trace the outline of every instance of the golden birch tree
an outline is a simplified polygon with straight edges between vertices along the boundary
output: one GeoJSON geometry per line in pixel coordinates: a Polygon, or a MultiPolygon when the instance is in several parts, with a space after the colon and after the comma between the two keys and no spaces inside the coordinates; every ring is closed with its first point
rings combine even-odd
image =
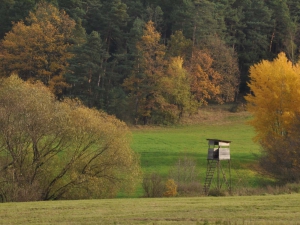
{"type": "Polygon", "coordinates": [[[282,181],[298,181],[300,178],[299,156],[300,156],[299,146],[300,148],[299,138],[300,110],[299,106],[300,102],[300,93],[299,89],[300,83],[300,68],[298,63],[294,65],[289,61],[284,53],[280,53],[277,58],[272,61],[264,60],[250,67],[250,81],[248,85],[252,91],[246,97],[248,111],[253,115],[253,119],[249,123],[254,127],[256,134],[254,140],[262,145],[262,154],[260,160],[260,165],[263,170],[270,175],[282,181]]]}
{"type": "Polygon", "coordinates": [[[294,65],[287,58],[284,53],[280,53],[277,58],[272,61],[264,60],[257,64],[253,65],[250,69],[250,81],[248,84],[252,92],[246,96],[247,104],[247,108],[253,116],[253,118],[250,123],[256,129],[256,135],[255,140],[264,143],[267,136],[281,137],[286,135],[294,121],[296,114],[300,111],[299,107],[300,101],[300,93],[299,89],[300,81],[300,69],[298,64],[294,65]]]}

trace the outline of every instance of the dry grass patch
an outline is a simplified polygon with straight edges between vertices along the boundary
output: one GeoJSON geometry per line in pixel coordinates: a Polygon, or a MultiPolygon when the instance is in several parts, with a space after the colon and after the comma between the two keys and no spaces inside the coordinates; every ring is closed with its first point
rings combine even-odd
{"type": "Polygon", "coordinates": [[[250,113],[246,111],[242,108],[244,110],[236,110],[235,107],[238,107],[234,104],[227,104],[225,105],[211,105],[200,108],[197,114],[193,115],[186,115],[182,118],[181,123],[181,124],[185,125],[206,124],[223,125],[231,123],[235,121],[240,121],[245,120],[250,117],[250,113]]]}

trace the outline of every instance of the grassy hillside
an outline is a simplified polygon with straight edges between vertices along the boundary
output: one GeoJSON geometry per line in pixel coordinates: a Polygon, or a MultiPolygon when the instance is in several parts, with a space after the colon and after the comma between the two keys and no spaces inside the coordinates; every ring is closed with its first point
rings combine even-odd
{"type": "Polygon", "coordinates": [[[252,141],[253,136],[255,135],[252,127],[245,123],[251,116],[245,111],[234,113],[229,111],[231,106],[214,106],[200,110],[198,115],[191,117],[185,119],[182,125],[173,127],[132,127],[133,137],[132,148],[141,155],[141,163],[144,173],[150,173],[155,172],[167,177],[171,167],[177,162],[180,157],[186,156],[196,160],[200,183],[204,182],[207,162],[207,155],[208,145],[207,138],[228,140],[232,141],[230,148],[231,152],[231,167],[232,183],[234,188],[243,187],[255,187],[261,185],[264,179],[253,170],[253,166],[256,162],[256,154],[259,153],[259,146],[252,141]]]}
{"type": "Polygon", "coordinates": [[[289,195],[277,195],[238,197],[207,197],[179,198],[139,199],[141,198],[129,199],[93,200],[71,201],[34,202],[22,203],[6,203],[0,204],[0,224],[20,224],[24,225],[29,224],[73,224],[102,224],[106,225],[113,224],[181,224],[189,224],[193,225],[208,224],[270,224],[274,225],[279,224],[299,224],[300,212],[300,194],[293,194],[289,195]]]}

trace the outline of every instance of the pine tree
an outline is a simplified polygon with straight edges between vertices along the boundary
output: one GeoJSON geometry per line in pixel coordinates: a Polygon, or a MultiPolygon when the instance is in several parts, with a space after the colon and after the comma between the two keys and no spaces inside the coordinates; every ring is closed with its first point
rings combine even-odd
{"type": "Polygon", "coordinates": [[[87,106],[92,107],[96,107],[100,108],[103,107],[103,94],[101,88],[102,86],[103,66],[102,64],[106,56],[105,53],[100,35],[96,32],[92,32],[87,38],[86,43],[79,46],[75,47],[73,52],[75,56],[69,61],[70,65],[69,67],[69,71],[66,75],[66,79],[69,84],[72,84],[68,95],[81,99],[87,106]]]}
{"type": "Polygon", "coordinates": [[[10,31],[12,27],[14,22],[19,22],[17,21],[23,20],[28,16],[29,12],[29,11],[33,10],[34,6],[35,6],[36,2],[35,0],[4,0],[0,1],[0,22],[1,26],[0,27],[0,39],[2,39],[6,33],[10,31]]]}
{"type": "Polygon", "coordinates": [[[296,37],[296,25],[291,16],[287,2],[287,0],[276,0],[272,1],[267,1],[268,6],[272,11],[272,18],[274,22],[273,27],[272,33],[269,46],[269,51],[277,55],[278,53],[283,51],[286,52],[288,57],[295,63],[296,61],[296,47],[295,43],[296,37]]]}
{"type": "Polygon", "coordinates": [[[237,31],[233,30],[235,37],[234,36],[235,49],[238,54],[239,61],[241,74],[241,88],[244,92],[247,89],[246,84],[248,77],[248,71],[250,66],[258,62],[262,59],[269,59],[272,55],[269,50],[270,42],[272,31],[273,24],[272,17],[272,12],[266,5],[265,1],[261,0],[240,0],[236,1],[232,4],[232,8],[238,11],[240,16],[238,24],[233,25],[237,28],[237,31]]]}

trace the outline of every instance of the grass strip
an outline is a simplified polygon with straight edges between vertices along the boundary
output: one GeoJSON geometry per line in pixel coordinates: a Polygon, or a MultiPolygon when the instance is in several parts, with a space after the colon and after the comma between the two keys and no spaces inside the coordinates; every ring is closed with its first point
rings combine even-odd
{"type": "Polygon", "coordinates": [[[126,199],[91,200],[69,201],[29,202],[23,203],[6,203],[0,204],[0,212],[1,224],[104,224],[298,224],[300,217],[300,194],[287,194],[285,195],[249,196],[219,197],[170,198],[126,199]]]}

